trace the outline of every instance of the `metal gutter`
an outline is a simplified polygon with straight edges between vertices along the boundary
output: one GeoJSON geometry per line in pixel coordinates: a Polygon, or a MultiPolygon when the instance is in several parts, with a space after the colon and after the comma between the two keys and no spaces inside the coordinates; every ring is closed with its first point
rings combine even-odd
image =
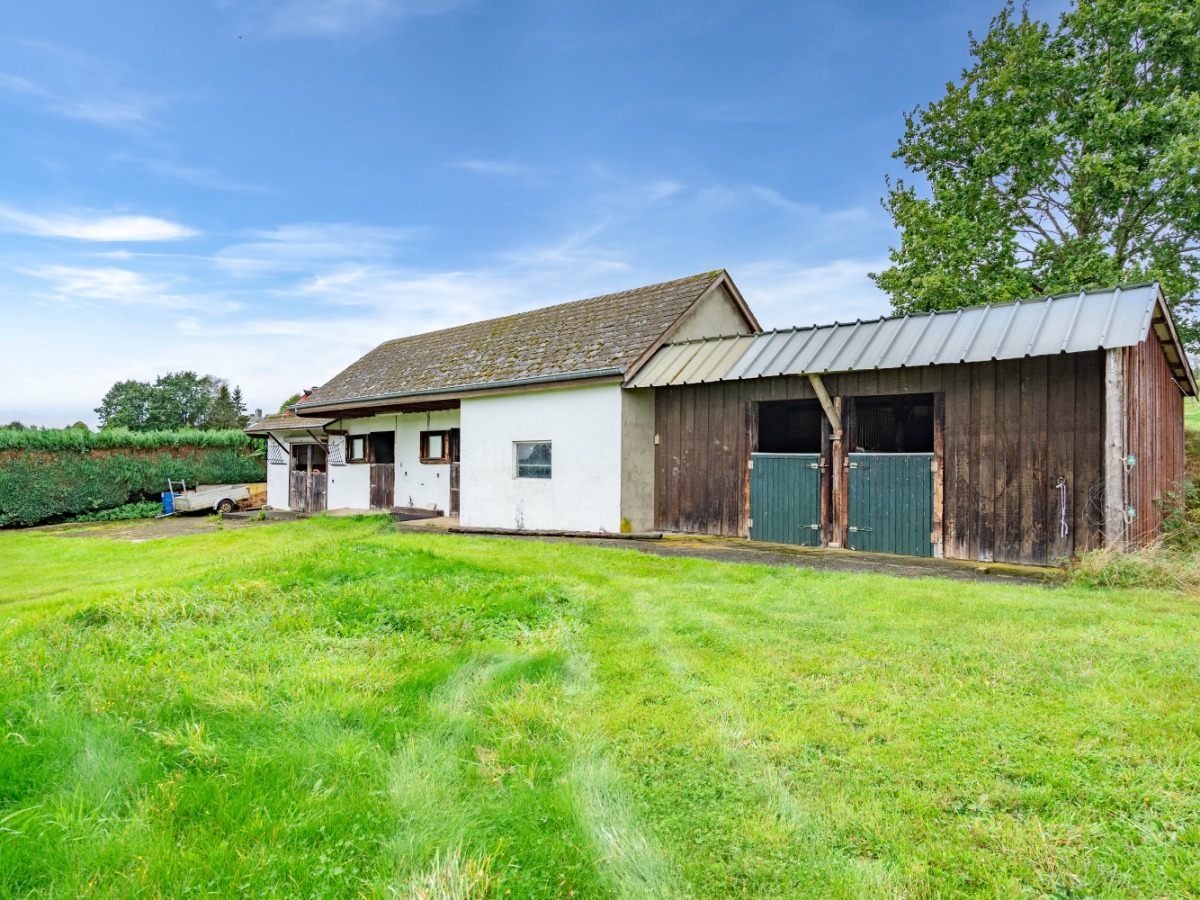
{"type": "Polygon", "coordinates": [[[299,410],[317,409],[338,406],[350,406],[355,404],[454,393],[460,393],[501,388],[603,377],[623,375],[624,369],[613,367],[569,373],[562,373],[493,382],[486,382],[440,388],[360,396],[325,402],[296,404],[293,408],[299,410]]]}

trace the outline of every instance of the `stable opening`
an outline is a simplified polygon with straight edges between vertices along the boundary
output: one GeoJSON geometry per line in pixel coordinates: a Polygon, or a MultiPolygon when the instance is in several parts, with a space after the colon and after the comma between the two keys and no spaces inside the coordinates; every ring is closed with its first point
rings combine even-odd
{"type": "Polygon", "coordinates": [[[394,464],[396,433],[390,432],[373,432],[369,434],[369,438],[371,457],[371,462],[377,464],[394,464]]]}
{"type": "Polygon", "coordinates": [[[291,448],[293,461],[293,468],[297,471],[309,471],[315,474],[324,473],[327,463],[326,449],[319,444],[293,444],[291,448]]]}
{"type": "Polygon", "coordinates": [[[758,417],[758,452],[769,453],[821,453],[822,413],[818,400],[792,400],[763,402],[759,404],[758,417]]]}
{"type": "Polygon", "coordinates": [[[851,446],[854,452],[883,453],[934,453],[934,398],[932,394],[906,394],[888,396],[855,398],[853,419],[851,427],[851,446]]]}

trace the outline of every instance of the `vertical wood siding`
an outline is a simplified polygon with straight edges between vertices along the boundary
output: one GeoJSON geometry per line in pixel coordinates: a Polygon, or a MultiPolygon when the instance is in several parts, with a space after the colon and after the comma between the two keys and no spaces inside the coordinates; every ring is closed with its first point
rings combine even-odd
{"type": "Polygon", "coordinates": [[[1185,438],[1183,424],[1184,397],[1172,375],[1162,348],[1151,330],[1149,339],[1125,351],[1127,434],[1127,453],[1136,456],[1136,464],[1127,472],[1126,501],[1135,509],[1135,517],[1128,527],[1127,537],[1133,546],[1145,546],[1159,533],[1163,517],[1159,502],[1164,494],[1185,478],[1185,438]]]}
{"type": "MultiPolygon", "coordinates": [[[[939,405],[944,405],[943,552],[946,557],[1047,565],[1076,551],[1100,546],[1102,501],[1097,493],[1102,483],[1103,355],[1096,352],[1053,357],[824,376],[829,394],[846,398],[911,393],[940,393],[939,405]],[[1067,535],[1063,536],[1061,478],[1066,490],[1067,535]]],[[[748,537],[749,459],[756,433],[752,421],[757,401],[815,399],[815,393],[805,377],[782,377],[656,389],[656,527],[667,530],[748,537]]],[[[1182,473],[1182,424],[1178,424],[1178,455],[1162,461],[1162,469],[1138,466],[1146,485],[1138,496],[1149,496],[1160,472],[1182,473]]],[[[1166,421],[1181,423],[1181,415],[1168,402],[1182,403],[1174,383],[1154,388],[1166,421]]],[[[1149,462],[1156,451],[1149,445],[1137,455],[1149,462]]]]}

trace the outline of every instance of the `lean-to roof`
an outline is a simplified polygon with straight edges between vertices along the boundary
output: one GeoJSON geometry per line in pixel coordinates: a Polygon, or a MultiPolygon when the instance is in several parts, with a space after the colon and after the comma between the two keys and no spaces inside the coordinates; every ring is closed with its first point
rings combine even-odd
{"type": "Polygon", "coordinates": [[[1146,340],[1153,330],[1184,393],[1194,396],[1198,390],[1157,282],[1015,302],[819,326],[772,331],[754,335],[703,339],[663,345],[627,384],[633,388],[791,375],[801,375],[1002,360],[1132,346],[1146,340]]]}

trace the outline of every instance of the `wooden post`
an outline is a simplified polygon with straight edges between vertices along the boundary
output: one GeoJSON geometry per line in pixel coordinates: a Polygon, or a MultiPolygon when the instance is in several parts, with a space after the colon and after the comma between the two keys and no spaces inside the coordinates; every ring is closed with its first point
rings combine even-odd
{"type": "Polygon", "coordinates": [[[832,521],[830,547],[840,548],[846,545],[846,514],[847,510],[845,485],[848,474],[848,459],[845,452],[844,441],[844,434],[841,428],[843,399],[840,395],[832,400],[833,415],[830,422],[832,428],[831,437],[831,449],[829,470],[831,477],[831,503],[832,521]]]}
{"type": "Polygon", "coordinates": [[[1126,504],[1125,485],[1126,421],[1124,397],[1125,377],[1125,352],[1123,348],[1106,350],[1105,369],[1104,435],[1103,445],[1105,496],[1104,534],[1106,547],[1113,550],[1126,550],[1126,504]]]}
{"type": "Polygon", "coordinates": [[[944,391],[934,394],[934,457],[932,526],[933,556],[937,558],[944,558],[944,535],[943,520],[944,498],[944,462],[945,456],[944,439],[945,397],[944,391]]]}

